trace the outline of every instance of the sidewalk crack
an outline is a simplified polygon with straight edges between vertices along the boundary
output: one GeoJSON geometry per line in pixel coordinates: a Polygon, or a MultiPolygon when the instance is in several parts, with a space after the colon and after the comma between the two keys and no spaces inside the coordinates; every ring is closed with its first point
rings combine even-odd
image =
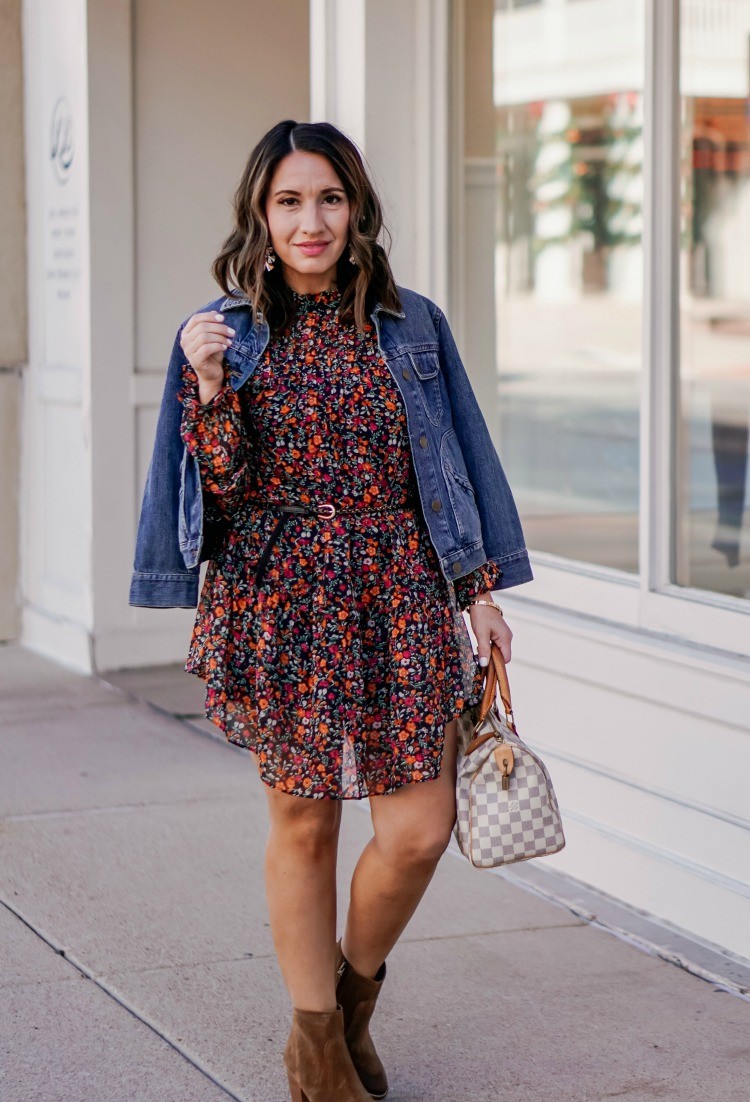
{"type": "Polygon", "coordinates": [[[181,1056],[215,1086],[235,1102],[248,1102],[247,1098],[240,1095],[231,1087],[212,1072],[208,1065],[179,1041],[171,1037],[156,1023],[103,979],[99,977],[84,962],[80,961],[65,947],[56,942],[51,936],[45,933],[8,901],[0,897],[0,904],[57,954],[61,956],[82,976],[90,981],[181,1056]]]}

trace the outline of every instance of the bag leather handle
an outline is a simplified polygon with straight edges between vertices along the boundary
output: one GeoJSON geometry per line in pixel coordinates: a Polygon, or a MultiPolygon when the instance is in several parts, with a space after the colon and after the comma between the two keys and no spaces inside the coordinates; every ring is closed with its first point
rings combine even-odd
{"type": "Polygon", "coordinates": [[[490,663],[485,668],[485,682],[483,695],[480,705],[480,722],[484,721],[493,704],[498,689],[505,713],[508,725],[515,733],[515,728],[510,689],[505,661],[499,647],[491,641],[490,663]]]}

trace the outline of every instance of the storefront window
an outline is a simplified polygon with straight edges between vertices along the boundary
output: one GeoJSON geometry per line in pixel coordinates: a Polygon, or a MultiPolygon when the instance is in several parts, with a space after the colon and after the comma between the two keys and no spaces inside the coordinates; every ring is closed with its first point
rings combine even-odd
{"type": "Polygon", "coordinates": [[[680,275],[680,409],[678,438],[677,583],[734,596],[750,597],[750,504],[748,500],[748,450],[750,435],[750,108],[748,78],[750,59],[750,0],[693,0],[683,3],[681,12],[682,180],[680,275]]]}
{"type": "Polygon", "coordinates": [[[640,0],[550,1],[530,4],[475,0],[464,4],[464,302],[470,324],[482,307],[492,312],[492,324],[466,333],[473,369],[493,382],[481,394],[494,411],[492,427],[522,515],[527,541],[531,549],[632,572],[638,570],[639,394],[642,300],[643,21],[640,0]]]}

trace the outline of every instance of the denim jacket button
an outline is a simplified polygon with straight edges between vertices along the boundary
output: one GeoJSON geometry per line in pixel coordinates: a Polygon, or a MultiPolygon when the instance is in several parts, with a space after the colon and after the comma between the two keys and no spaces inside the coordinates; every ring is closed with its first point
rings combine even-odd
{"type": "Polygon", "coordinates": [[[428,440],[425,435],[421,435],[419,439],[420,446],[423,448],[428,448],[428,440]]]}
{"type": "Polygon", "coordinates": [[[405,368],[402,371],[403,378],[407,380],[410,378],[410,374],[409,370],[405,368]]]}
{"type": "Polygon", "coordinates": [[[461,570],[461,565],[459,561],[453,563],[452,569],[454,573],[458,574],[461,570]]]}
{"type": "Polygon", "coordinates": [[[434,499],[431,503],[432,511],[439,512],[442,508],[442,502],[438,499],[434,499]]]}

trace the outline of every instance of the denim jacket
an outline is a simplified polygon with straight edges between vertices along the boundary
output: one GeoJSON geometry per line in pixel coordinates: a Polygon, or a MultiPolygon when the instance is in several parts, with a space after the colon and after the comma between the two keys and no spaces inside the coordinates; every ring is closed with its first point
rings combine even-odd
{"type": "MultiPolygon", "coordinates": [[[[508,588],[533,579],[515,501],[444,315],[434,303],[414,291],[398,287],[403,311],[389,311],[378,303],[371,314],[379,349],[404,400],[410,445],[423,517],[445,577],[453,582],[490,560],[502,571],[497,588],[508,588]]],[[[197,607],[200,563],[210,557],[220,533],[205,523],[199,462],[183,444],[180,433],[182,406],[177,397],[185,357],[179,342],[186,318],[178,330],[170,359],[138,526],[129,604],[150,607],[197,607]]],[[[230,384],[237,392],[251,376],[270,339],[266,322],[254,323],[249,300],[239,291],[201,307],[201,311],[223,312],[236,335],[224,358],[230,384]]]]}

